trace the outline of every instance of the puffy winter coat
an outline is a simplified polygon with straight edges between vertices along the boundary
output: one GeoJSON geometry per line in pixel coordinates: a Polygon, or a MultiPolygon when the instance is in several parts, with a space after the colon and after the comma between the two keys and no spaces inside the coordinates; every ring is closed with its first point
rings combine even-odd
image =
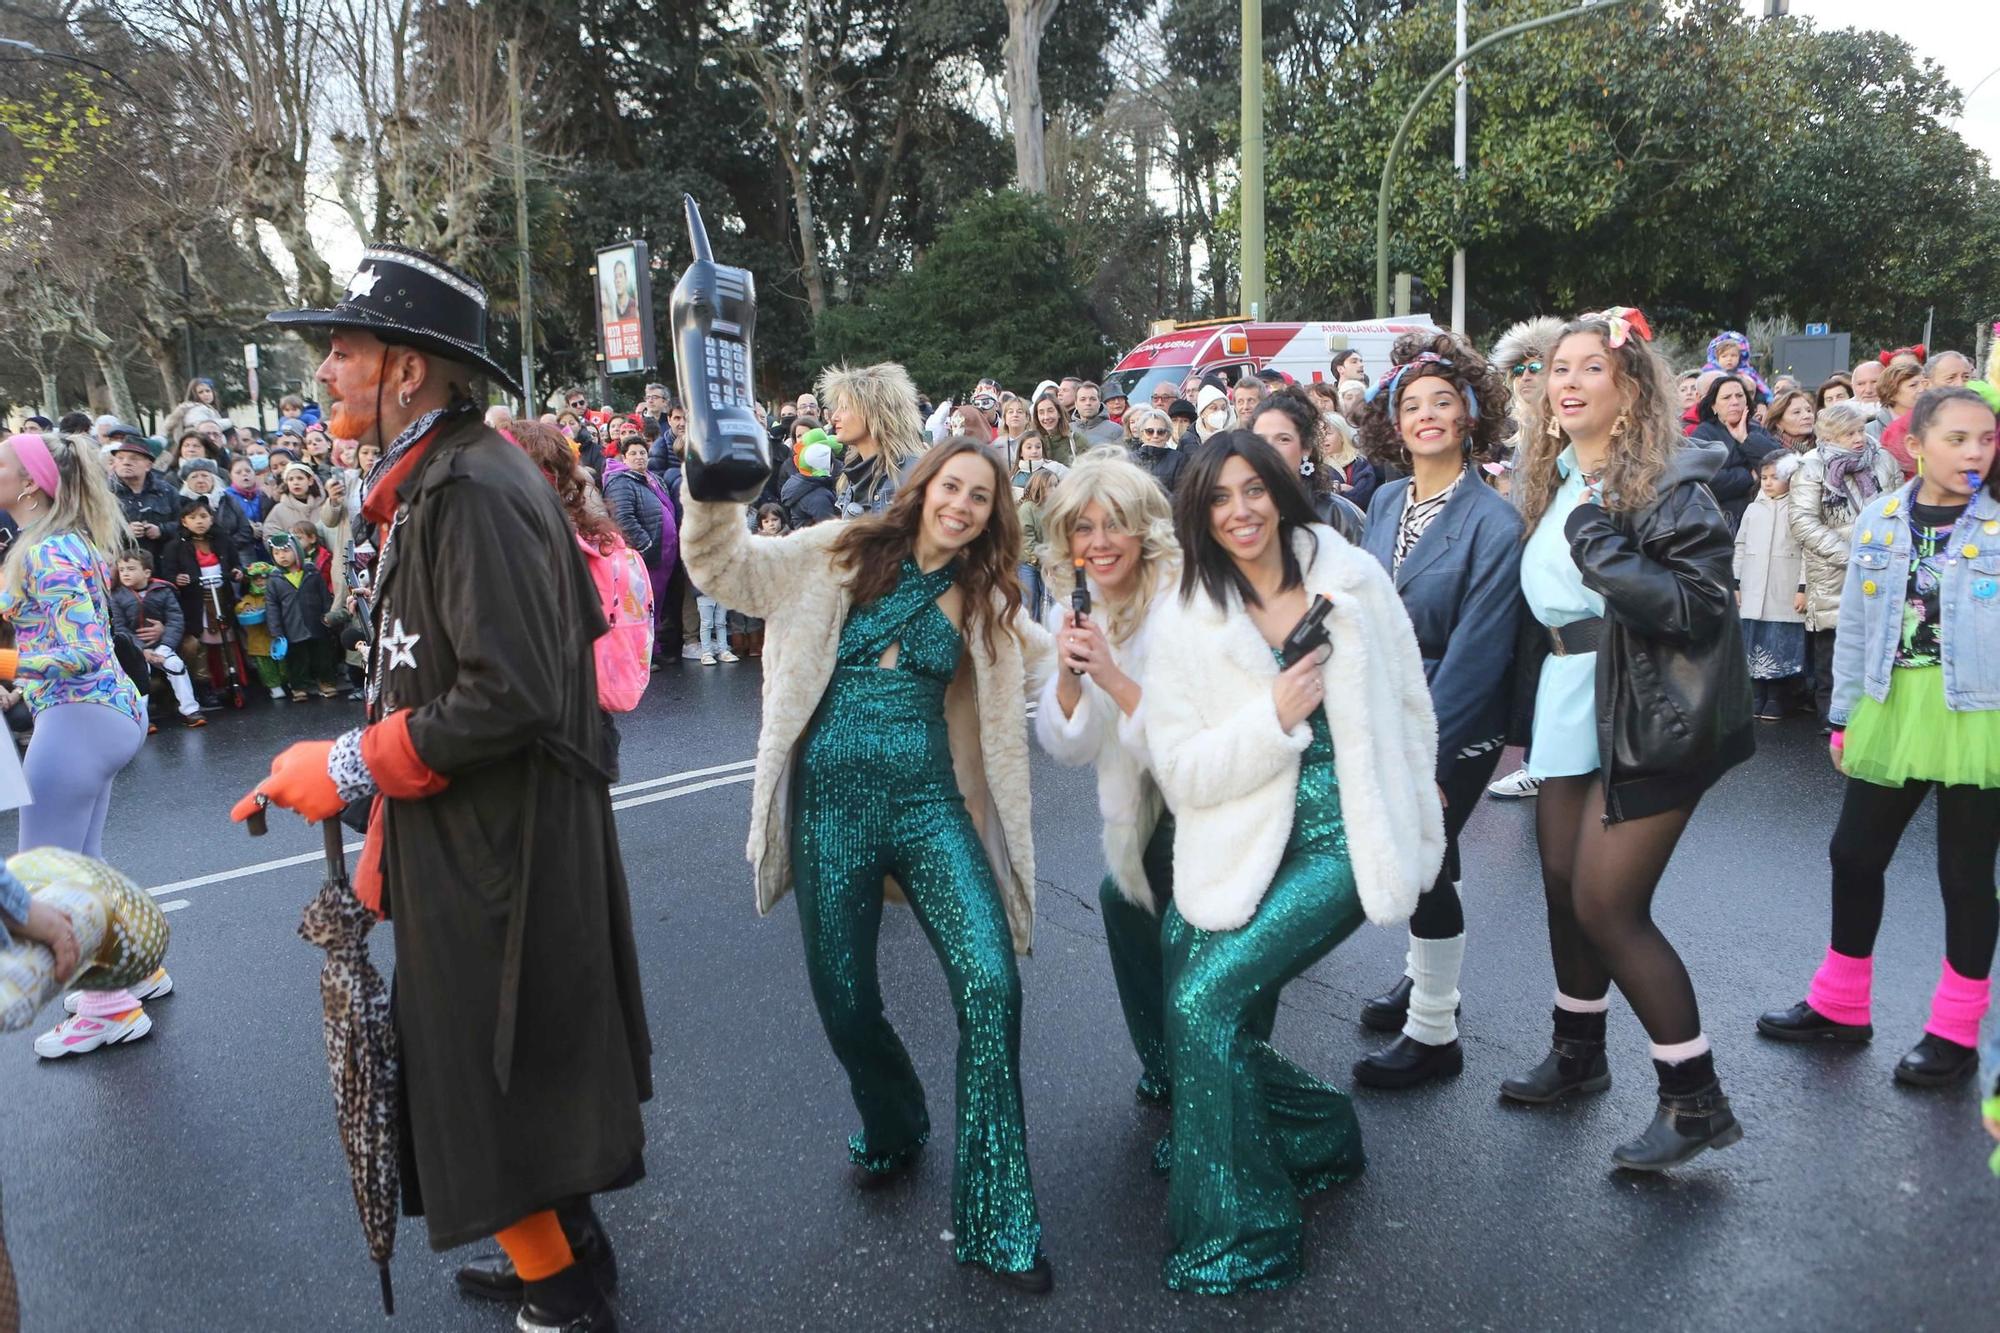
{"type": "MultiPolygon", "coordinates": [[[[1875,496],[1864,494],[1851,475],[1843,488],[1842,503],[1829,504],[1825,489],[1828,458],[1825,446],[1805,454],[1791,482],[1790,524],[1801,549],[1808,601],[1804,620],[1809,632],[1832,630],[1838,627],[1840,602],[1847,569],[1854,519],[1875,496]]],[[[1875,451],[1870,468],[1878,494],[1897,488],[1903,479],[1896,461],[1871,443],[1875,451]]]]}

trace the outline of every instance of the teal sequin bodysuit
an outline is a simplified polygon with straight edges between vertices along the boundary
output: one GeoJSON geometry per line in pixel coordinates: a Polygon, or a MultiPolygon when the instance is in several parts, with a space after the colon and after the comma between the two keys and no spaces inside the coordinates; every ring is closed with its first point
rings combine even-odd
{"type": "Polygon", "coordinates": [[[1357,929],[1362,919],[1341,812],[1330,729],[1323,708],[1310,715],[1311,743],[1301,758],[1293,826],[1279,870],[1251,920],[1234,931],[1197,930],[1171,907],[1161,928],[1166,988],[1166,1036],[1174,1074],[1169,1220],[1176,1247],[1165,1262],[1164,1281],[1170,1288],[1213,1294],[1287,1285],[1301,1273],[1302,1226],[1299,1198],[1357,1175],[1365,1165],[1358,1124],[1349,1099],[1280,1055],[1267,1041],[1278,992],[1357,929]]]}
{"type": "Polygon", "coordinates": [[[1021,992],[1005,910],[988,861],[954,777],[943,702],[961,656],[963,638],[936,603],[954,582],[955,565],[927,574],[905,559],[896,588],[873,603],[852,608],[842,629],[833,677],[801,744],[794,780],[791,855],[812,992],[827,1036],[850,1081],[863,1129],[849,1141],[853,1161],[872,1172],[895,1171],[917,1153],[930,1133],[922,1086],[883,1010],[876,956],[886,876],[898,881],[945,972],[959,1022],[954,1213],[955,1258],[1001,1271],[1026,1271],[1039,1255],[1040,1226],[1028,1168],[1019,1074],[1021,992]],[[891,645],[898,647],[894,666],[879,665],[891,645]]]}

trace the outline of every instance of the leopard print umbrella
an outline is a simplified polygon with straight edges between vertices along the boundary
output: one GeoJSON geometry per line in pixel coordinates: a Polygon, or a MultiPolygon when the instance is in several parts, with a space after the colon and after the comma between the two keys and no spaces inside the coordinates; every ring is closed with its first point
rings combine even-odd
{"type": "Polygon", "coordinates": [[[321,977],[325,1040],[340,1136],[349,1162],[352,1186],[371,1258],[378,1264],[385,1313],[393,1313],[393,1295],[388,1264],[394,1248],[398,1199],[398,1045],[386,986],[368,956],[367,939],[375,918],[356,898],[348,882],[338,819],[325,821],[329,878],[305,911],[299,930],[301,937],[327,951],[321,977]]]}

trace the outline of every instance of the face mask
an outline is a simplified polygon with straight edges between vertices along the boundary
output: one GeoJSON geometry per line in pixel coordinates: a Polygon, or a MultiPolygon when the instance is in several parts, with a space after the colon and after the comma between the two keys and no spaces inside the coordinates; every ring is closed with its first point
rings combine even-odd
{"type": "Polygon", "coordinates": [[[260,472],[267,470],[269,465],[269,455],[265,453],[258,453],[254,452],[246,455],[254,470],[260,472]]]}

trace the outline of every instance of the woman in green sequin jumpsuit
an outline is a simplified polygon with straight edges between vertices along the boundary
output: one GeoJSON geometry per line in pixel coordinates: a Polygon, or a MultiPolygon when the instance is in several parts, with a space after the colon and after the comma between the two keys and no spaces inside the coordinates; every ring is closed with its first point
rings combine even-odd
{"type": "MultiPolygon", "coordinates": [[[[820,576],[847,579],[853,599],[839,625],[831,675],[796,744],[789,779],[788,859],[797,894],[811,990],[830,1044],[847,1075],[862,1127],[848,1142],[858,1184],[871,1189],[907,1171],[931,1131],[922,1085],[882,1007],[876,951],[887,880],[899,886],[944,968],[958,1021],[956,1161],[952,1227],[956,1259],[984,1266],[1016,1287],[1040,1293],[1052,1285],[1028,1166],[1019,1073],[1021,986],[1013,957],[1019,932],[955,775],[945,699],[958,673],[982,661],[980,687],[1003,688],[1007,671],[975,646],[1014,633],[1000,613],[1020,606],[1014,567],[1020,540],[1011,504],[993,504],[1007,489],[1004,474],[972,442],[953,440],[924,456],[885,515],[852,524],[865,541],[800,535],[827,548],[837,568],[820,576]]],[[[772,726],[771,696],[796,659],[782,603],[767,610],[766,727],[772,726]]],[[[735,547],[743,539],[715,528],[697,515],[694,575],[705,588],[708,540],[735,547]]],[[[1018,652],[1012,670],[1016,695],[1022,687],[1018,652]]],[[[1019,703],[1005,704],[1019,727],[1019,703]]]]}
{"type": "MultiPolygon", "coordinates": [[[[1302,1269],[1301,1197],[1356,1176],[1365,1165],[1359,1128],[1349,1098],[1279,1054],[1267,1041],[1278,992],[1352,933],[1364,917],[1335,764],[1334,731],[1326,710],[1327,648],[1284,670],[1278,648],[1321,590],[1343,598],[1348,608],[1338,633],[1385,640],[1346,649],[1398,681],[1397,698],[1423,697],[1421,666],[1406,618],[1378,565],[1314,522],[1311,505],[1274,450],[1246,432],[1218,436],[1190,468],[1176,502],[1176,530],[1187,560],[1181,596],[1156,617],[1154,668],[1147,675],[1148,735],[1163,788],[1178,814],[1177,894],[1162,923],[1167,1043],[1174,1078],[1169,1219],[1175,1242],[1162,1274],[1168,1287],[1213,1295],[1288,1285],[1302,1269]],[[1234,881],[1190,873],[1191,842],[1228,841],[1220,865],[1244,867],[1234,881]],[[1186,659],[1206,645],[1206,659],[1190,669],[1186,659]],[[1356,596],[1335,577],[1363,585],[1356,596]]],[[[1346,735],[1378,742],[1388,801],[1408,801],[1427,788],[1434,817],[1437,797],[1422,766],[1415,785],[1386,771],[1436,744],[1427,704],[1388,710],[1358,689],[1342,707],[1394,715],[1342,721],[1346,735]]],[[[1378,796],[1356,798],[1376,838],[1387,824],[1378,796]]],[[[1441,826],[1410,840],[1431,849],[1431,874],[1442,851],[1441,826]]],[[[1420,856],[1412,856],[1403,888],[1414,905],[1420,856]]]]}

